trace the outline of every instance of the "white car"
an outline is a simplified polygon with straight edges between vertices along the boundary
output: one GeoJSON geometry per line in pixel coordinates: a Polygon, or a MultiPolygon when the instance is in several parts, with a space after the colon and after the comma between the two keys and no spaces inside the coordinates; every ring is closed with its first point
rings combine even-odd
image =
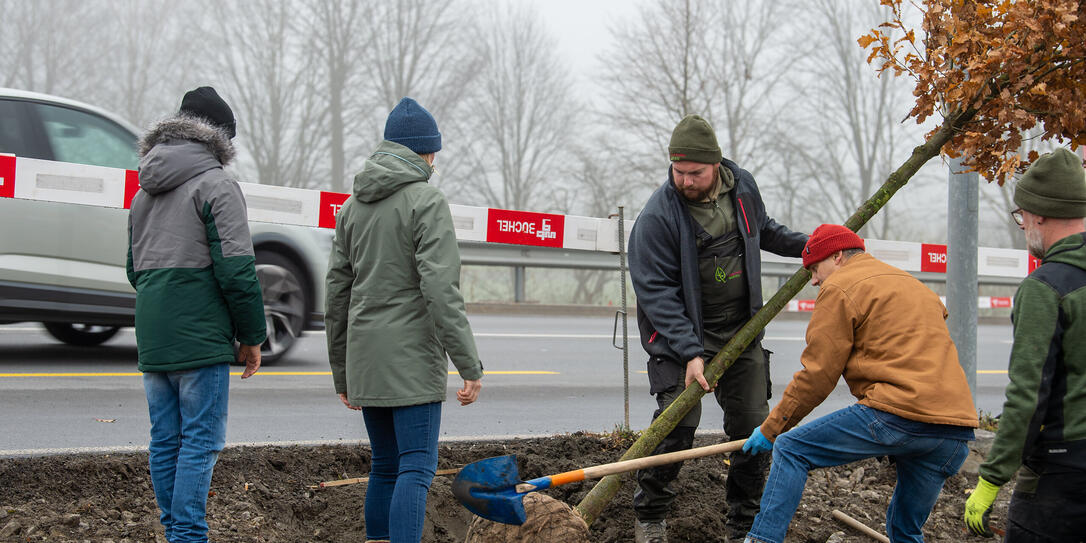
{"type": "MultiPolygon", "coordinates": [[[[42,322],[52,336],[70,345],[89,346],[101,344],[115,335],[120,327],[134,326],[135,294],[126,277],[127,237],[127,210],[92,206],[0,197],[0,324],[27,321],[42,322]]],[[[43,94],[0,88],[0,153],[21,157],[136,170],[138,129],[113,114],[79,102],[43,94]]],[[[250,222],[256,256],[257,272],[262,286],[269,338],[262,348],[262,359],[268,363],[283,357],[304,330],[323,329],[324,279],[332,232],[326,229],[250,222]]]]}

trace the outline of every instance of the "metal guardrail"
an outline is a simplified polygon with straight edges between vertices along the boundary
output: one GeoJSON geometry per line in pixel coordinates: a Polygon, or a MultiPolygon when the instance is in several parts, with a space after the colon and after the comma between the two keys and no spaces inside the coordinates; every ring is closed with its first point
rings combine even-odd
{"type": "MultiPolygon", "coordinates": [[[[593,269],[611,271],[619,271],[620,265],[617,253],[513,245],[479,242],[459,241],[462,263],[466,265],[497,266],[519,266],[545,268],[593,269]]],[[[786,258],[762,251],[762,275],[773,277],[790,277],[801,265],[801,260],[797,258],[786,258]]],[[[988,275],[979,275],[977,283],[987,285],[1016,286],[1021,282],[1022,277],[1015,277],[988,275]]],[[[947,276],[943,273],[927,272],[910,272],[921,281],[937,283],[945,282],[947,276]]]]}

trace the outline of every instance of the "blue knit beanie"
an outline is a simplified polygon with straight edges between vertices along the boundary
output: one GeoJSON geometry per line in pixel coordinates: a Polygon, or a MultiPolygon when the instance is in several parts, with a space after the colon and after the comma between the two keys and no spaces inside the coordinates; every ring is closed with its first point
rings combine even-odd
{"type": "Polygon", "coordinates": [[[404,145],[419,155],[441,151],[441,136],[434,118],[428,111],[411,98],[405,96],[390,113],[387,119],[383,139],[404,145]]]}

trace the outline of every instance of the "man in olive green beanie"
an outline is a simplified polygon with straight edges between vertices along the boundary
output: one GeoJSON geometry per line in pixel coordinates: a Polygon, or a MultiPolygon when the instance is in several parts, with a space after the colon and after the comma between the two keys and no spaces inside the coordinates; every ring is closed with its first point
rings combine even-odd
{"type": "Polygon", "coordinates": [[[1086,532],[1086,416],[1086,299],[1086,179],[1082,159],[1064,148],[1042,156],[1023,176],[1015,188],[1013,218],[1024,232],[1030,254],[1042,259],[1042,264],[1022,282],[1014,298],[1012,318],[1014,337],[1008,372],[1009,380],[997,435],[986,461],[981,465],[976,489],[966,502],[964,520],[971,532],[990,537],[989,515],[999,488],[1019,472],[1007,517],[1005,541],[1079,541],[1086,532]]]}
{"type": "MultiPolygon", "coordinates": [[[[707,392],[712,390],[704,376],[705,365],[762,305],[760,262],[760,249],[798,258],[808,236],[792,231],[769,217],[753,176],[730,160],[724,159],[711,124],[699,115],[688,115],[677,124],[670,139],[668,179],[653,193],[632,229],[629,246],[631,276],[638,301],[637,316],[642,345],[648,355],[649,392],[657,397],[657,416],[694,382],[707,392]]],[[[744,439],[768,415],[768,353],[762,348],[759,335],[720,379],[713,392],[724,413],[724,428],[730,439],[744,439]]],[[[757,513],[769,459],[766,453],[753,455],[739,452],[732,455],[726,486],[726,539],[741,542],[757,513]]],[[[639,486],[633,500],[636,517],[635,540],[640,543],[666,543],[666,517],[677,493],[670,487],[682,464],[673,464],[637,472],[639,486]]],[[[702,413],[697,404],[659,445],[654,454],[690,449],[702,413]]]]}

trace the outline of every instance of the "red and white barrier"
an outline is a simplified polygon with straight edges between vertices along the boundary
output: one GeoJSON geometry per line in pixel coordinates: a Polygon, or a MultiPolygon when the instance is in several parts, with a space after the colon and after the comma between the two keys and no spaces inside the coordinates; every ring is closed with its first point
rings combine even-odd
{"type": "MultiPolygon", "coordinates": [[[[618,253],[617,219],[564,215],[458,205],[450,205],[457,237],[461,240],[618,253]]],[[[0,155],[0,197],[38,200],[120,208],[128,208],[138,189],[138,176],[136,171],[0,155]]],[[[350,195],[341,193],[246,183],[240,183],[246,196],[250,220],[334,229],[336,213],[350,195]]],[[[880,260],[909,272],[945,273],[947,257],[946,245],[866,239],[866,250],[880,260]]],[[[1021,250],[981,247],[978,256],[978,275],[1023,278],[1039,265],[1039,261],[1021,250]]],[[[800,265],[800,259],[783,257],[763,252],[763,261],[800,265]]],[[[797,312],[813,306],[813,301],[792,301],[797,312]]],[[[1003,303],[980,298],[981,307],[998,307],[1003,303]]],[[[625,222],[627,230],[633,225],[633,220],[625,222]]]]}
{"type": "MultiPolygon", "coordinates": [[[[1012,308],[1013,297],[978,296],[978,309],[1012,308]]],[[[790,300],[785,308],[785,311],[794,312],[810,312],[814,310],[815,304],[815,300],[790,300]]],[[[941,296],[940,298],[945,305],[946,298],[941,296]]]]}
{"type": "MultiPolygon", "coordinates": [[[[460,240],[610,252],[617,252],[617,221],[609,219],[457,205],[450,205],[457,236],[460,240]]],[[[0,197],[57,202],[128,209],[138,189],[138,175],[136,171],[0,155],[0,197]]],[[[247,183],[239,183],[246,197],[249,218],[253,221],[327,228],[334,228],[336,213],[350,194],[247,183]]]]}

